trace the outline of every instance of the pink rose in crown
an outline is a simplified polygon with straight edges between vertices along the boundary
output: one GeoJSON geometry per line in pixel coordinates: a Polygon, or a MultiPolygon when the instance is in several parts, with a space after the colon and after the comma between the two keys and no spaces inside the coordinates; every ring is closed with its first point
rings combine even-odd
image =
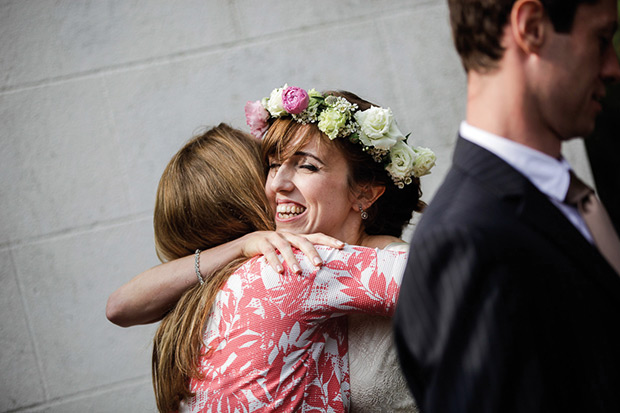
{"type": "Polygon", "coordinates": [[[282,99],[283,107],[288,113],[293,114],[298,114],[304,111],[308,107],[309,99],[308,93],[303,89],[296,87],[287,87],[282,94],[282,99]]]}
{"type": "Polygon", "coordinates": [[[261,139],[268,127],[269,114],[260,101],[252,102],[248,101],[245,106],[246,122],[250,128],[251,134],[257,138],[257,139],[261,139]]]}

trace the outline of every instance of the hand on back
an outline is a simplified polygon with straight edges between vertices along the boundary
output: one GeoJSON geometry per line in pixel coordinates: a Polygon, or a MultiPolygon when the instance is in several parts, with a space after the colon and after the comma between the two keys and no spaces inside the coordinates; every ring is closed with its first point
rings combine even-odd
{"type": "Polygon", "coordinates": [[[306,257],[312,265],[317,266],[322,265],[322,260],[314,245],[319,244],[334,248],[340,249],[344,246],[343,242],[334,238],[321,233],[307,234],[295,234],[287,232],[265,231],[258,231],[245,235],[242,239],[244,242],[242,248],[242,256],[251,257],[258,255],[264,255],[267,261],[272,268],[279,273],[283,272],[284,268],[280,259],[278,253],[282,256],[283,261],[296,273],[301,273],[301,268],[293,252],[293,248],[299,249],[306,257]]]}

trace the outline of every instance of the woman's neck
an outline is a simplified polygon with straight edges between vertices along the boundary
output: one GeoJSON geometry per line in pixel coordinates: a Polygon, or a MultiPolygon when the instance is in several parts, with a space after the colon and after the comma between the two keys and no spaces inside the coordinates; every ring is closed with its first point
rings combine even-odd
{"type": "Polygon", "coordinates": [[[355,245],[359,245],[371,248],[384,248],[388,245],[395,242],[405,242],[397,237],[386,235],[369,235],[363,232],[355,245]]]}

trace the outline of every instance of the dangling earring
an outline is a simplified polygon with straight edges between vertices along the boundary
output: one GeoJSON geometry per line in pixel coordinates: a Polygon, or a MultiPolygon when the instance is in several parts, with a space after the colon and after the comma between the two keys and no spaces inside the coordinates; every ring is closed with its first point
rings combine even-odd
{"type": "Polygon", "coordinates": [[[359,209],[361,214],[361,218],[362,220],[366,220],[368,217],[368,213],[362,208],[361,204],[358,204],[359,209]]]}

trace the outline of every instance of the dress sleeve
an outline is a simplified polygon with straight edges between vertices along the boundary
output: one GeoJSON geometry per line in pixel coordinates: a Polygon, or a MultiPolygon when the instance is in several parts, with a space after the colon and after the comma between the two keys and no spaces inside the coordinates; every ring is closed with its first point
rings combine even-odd
{"type": "Polygon", "coordinates": [[[403,252],[374,249],[356,246],[346,246],[341,250],[320,246],[316,247],[323,260],[323,266],[319,269],[308,264],[303,254],[298,253],[297,258],[302,266],[302,274],[298,275],[287,270],[282,274],[278,274],[273,271],[260,258],[262,278],[268,293],[273,301],[283,312],[310,320],[329,318],[351,313],[367,313],[387,316],[391,316],[394,312],[407,259],[407,254],[403,252]]]}

